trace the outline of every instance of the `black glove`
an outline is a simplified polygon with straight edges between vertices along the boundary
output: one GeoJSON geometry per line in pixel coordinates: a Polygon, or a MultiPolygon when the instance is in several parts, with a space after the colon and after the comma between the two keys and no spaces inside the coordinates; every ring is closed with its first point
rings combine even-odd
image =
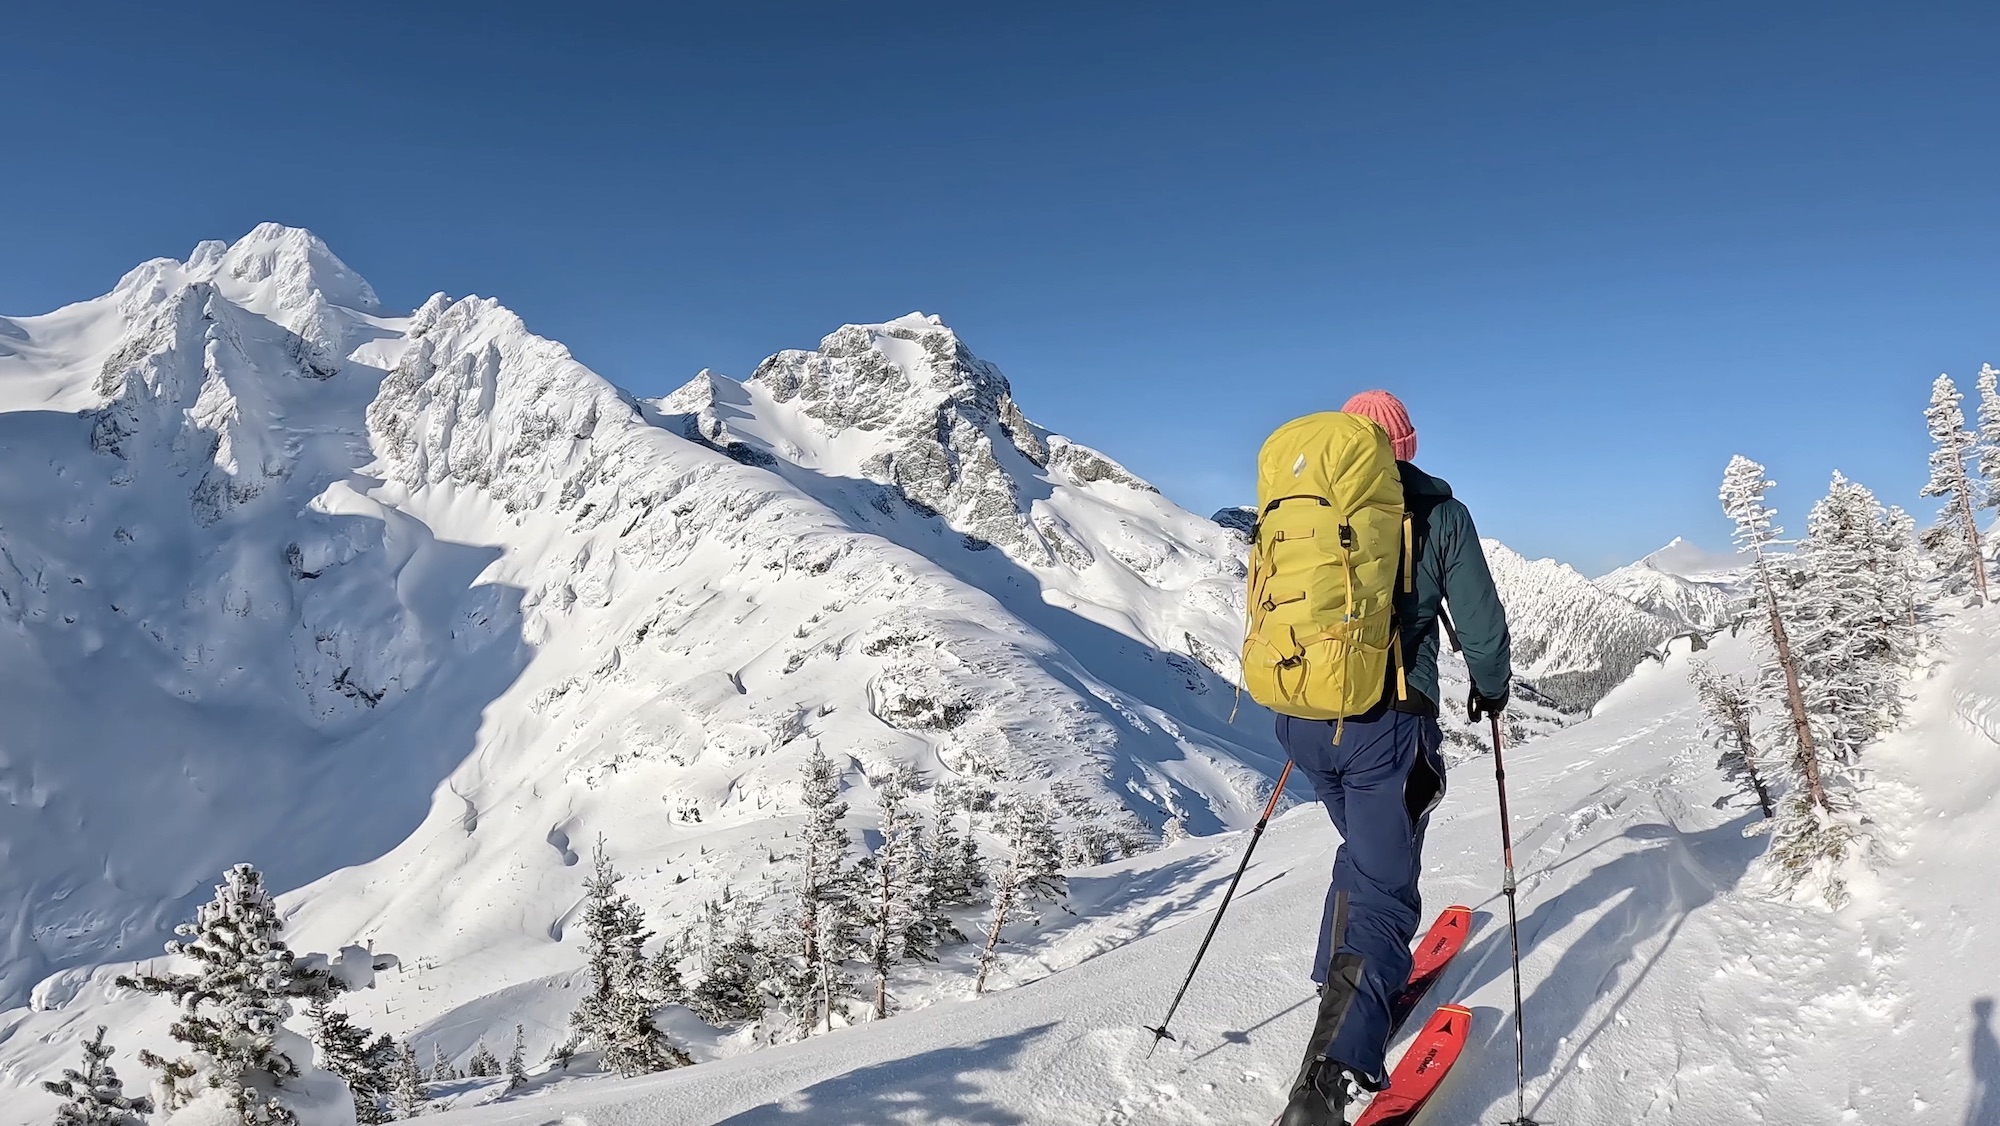
{"type": "Polygon", "coordinates": [[[1509,693],[1505,690],[1497,697],[1490,697],[1480,694],[1475,687],[1469,697],[1468,708],[1470,721],[1476,723],[1487,717],[1498,717],[1503,713],[1509,701],[1509,693]]]}

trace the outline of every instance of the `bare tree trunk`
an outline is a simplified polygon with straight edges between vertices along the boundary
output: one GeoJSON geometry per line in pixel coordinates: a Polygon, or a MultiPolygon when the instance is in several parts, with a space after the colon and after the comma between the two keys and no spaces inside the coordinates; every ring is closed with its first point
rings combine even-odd
{"type": "MultiPolygon", "coordinates": [[[[890,936],[889,931],[892,889],[889,858],[885,855],[883,862],[877,865],[880,875],[877,936],[874,961],[877,974],[877,992],[875,1004],[875,1015],[877,1019],[887,1018],[886,980],[890,962],[889,951],[890,936]]],[[[883,853],[889,854],[891,838],[885,836],[883,853]]]]}
{"type": "Polygon", "coordinates": [[[1983,548],[1978,530],[1969,471],[1954,445],[1951,449],[1953,477],[1952,495],[1959,511],[1963,532],[1971,553],[1976,592],[1982,605],[1990,601],[1983,548]]]}
{"type": "Polygon", "coordinates": [[[1768,819],[1774,816],[1774,809],[1766,787],[1756,764],[1756,754],[1748,716],[1741,700],[1731,700],[1729,717],[1750,782],[1764,816],[1768,819]]]}
{"type": "MultiPolygon", "coordinates": [[[[819,898],[818,893],[816,854],[809,833],[803,849],[803,875],[801,893],[801,924],[803,955],[807,972],[819,976],[824,1008],[830,1009],[830,997],[819,952],[818,929],[819,898]]],[[[803,1022],[807,1030],[817,1023],[817,1019],[809,1019],[803,1022]]],[[[830,1031],[830,1011],[826,1019],[830,1031]]]]}
{"type": "Polygon", "coordinates": [[[832,1003],[830,984],[832,968],[822,957],[820,969],[820,980],[822,996],[822,1010],[824,1022],[824,1031],[832,1032],[831,1013],[832,1003]]]}
{"type": "Polygon", "coordinates": [[[1817,753],[1795,663],[1780,611],[1773,579],[1761,547],[1758,551],[1758,571],[1765,593],[1774,643],[1786,683],[1788,704],[1794,727],[1801,769],[1806,781],[1809,800],[1823,810],[1832,811],[1820,775],[1817,753]]]}
{"type": "Polygon", "coordinates": [[[1004,923],[1014,903],[1017,885],[1018,862],[1010,865],[995,898],[995,918],[986,944],[981,954],[979,968],[975,983],[975,994],[982,994],[1004,923]]]}
{"type": "Polygon", "coordinates": [[[1969,549],[1971,554],[1976,588],[1981,604],[1989,602],[1988,582],[1982,541],[1978,529],[1976,515],[1971,501],[1970,485],[1961,468],[1961,477],[1957,497],[1969,549]]]}

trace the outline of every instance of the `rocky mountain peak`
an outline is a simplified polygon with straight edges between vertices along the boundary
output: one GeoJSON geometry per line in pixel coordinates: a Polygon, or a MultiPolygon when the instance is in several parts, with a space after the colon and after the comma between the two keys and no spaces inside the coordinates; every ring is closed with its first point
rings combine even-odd
{"type": "Polygon", "coordinates": [[[940,410],[950,409],[980,421],[999,420],[1039,465],[1047,459],[1041,440],[1014,405],[1008,382],[996,367],[974,356],[937,316],[913,313],[882,324],[844,326],[823,338],[817,351],[790,350],[774,355],[759,366],[749,382],[764,387],[777,402],[797,402],[803,411],[832,430],[897,431],[929,426],[940,410]]]}
{"type": "MultiPolygon", "coordinates": [[[[763,362],[745,385],[815,421],[845,468],[894,489],[915,506],[938,513],[974,543],[1000,546],[1018,561],[1031,566],[1051,565],[1062,553],[1049,543],[1050,531],[1032,510],[1039,480],[1055,473],[1078,485],[1106,482],[1152,493],[1153,488],[1105,456],[1037,426],[1022,413],[1001,370],[973,354],[937,316],[913,313],[881,324],[845,326],[825,337],[816,351],[783,351],[763,362]]],[[[697,411],[717,395],[715,379],[706,376],[672,398],[679,412],[697,411]]]]}

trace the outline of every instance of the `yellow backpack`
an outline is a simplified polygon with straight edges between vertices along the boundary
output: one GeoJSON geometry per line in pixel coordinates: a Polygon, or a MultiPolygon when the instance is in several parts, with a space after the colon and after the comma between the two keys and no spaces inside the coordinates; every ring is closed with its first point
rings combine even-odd
{"type": "Polygon", "coordinates": [[[1242,685],[1256,701],[1282,714],[1304,719],[1339,720],[1365,713],[1381,701],[1394,649],[1399,699],[1406,697],[1399,635],[1393,624],[1393,600],[1400,559],[1404,590],[1411,590],[1411,529],[1391,443],[1380,425],[1357,415],[1325,411],[1296,419],[1278,428],[1263,445],[1258,460],[1258,516],[1250,552],[1246,635],[1242,656],[1242,685]]]}

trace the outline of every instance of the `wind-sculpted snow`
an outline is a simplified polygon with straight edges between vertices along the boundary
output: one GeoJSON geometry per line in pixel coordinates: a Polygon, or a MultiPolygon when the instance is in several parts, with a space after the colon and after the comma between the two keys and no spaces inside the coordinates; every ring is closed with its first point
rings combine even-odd
{"type": "Polygon", "coordinates": [[[1972,730],[2000,749],[2000,682],[1991,681],[1982,683],[1968,680],[1960,683],[1954,694],[1954,714],[1972,730]]]}

